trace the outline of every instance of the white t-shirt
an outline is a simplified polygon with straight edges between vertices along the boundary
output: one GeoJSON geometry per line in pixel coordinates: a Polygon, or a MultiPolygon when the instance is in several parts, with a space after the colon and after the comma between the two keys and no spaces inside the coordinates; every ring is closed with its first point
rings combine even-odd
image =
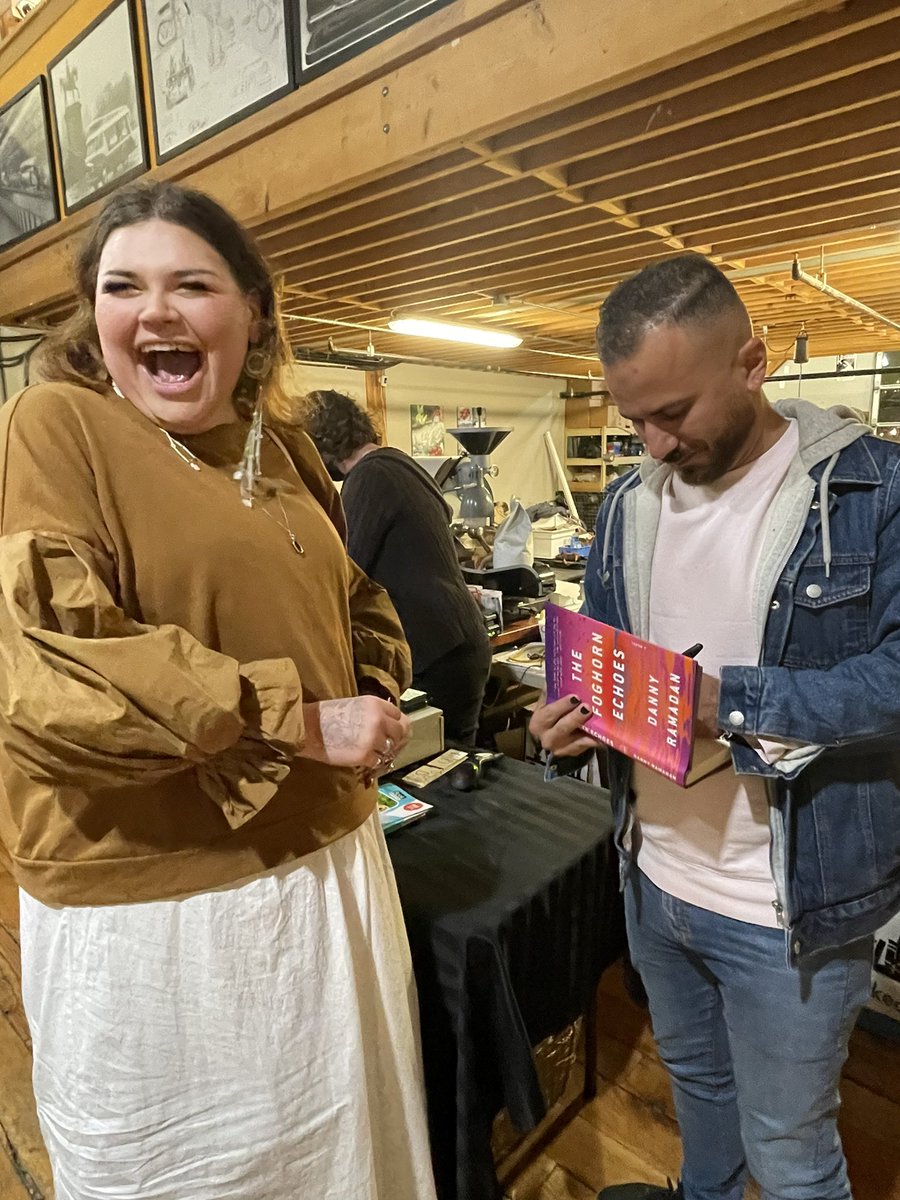
{"type": "MultiPolygon", "coordinates": [[[[689,486],[673,473],[665,485],[651,573],[649,640],[678,651],[700,641],[704,649],[696,656],[705,673],[718,677],[724,665],[757,665],[761,640],[754,625],[751,600],[755,575],[770,508],[798,449],[797,425],[792,420],[783,435],[764,455],[707,486],[689,486]]],[[[685,790],[648,768],[635,763],[636,824],[633,842],[640,868],[661,890],[705,909],[746,922],[777,928],[775,890],[770,861],[770,833],[765,782],[754,776],[736,776],[730,765],[685,790]]]]}

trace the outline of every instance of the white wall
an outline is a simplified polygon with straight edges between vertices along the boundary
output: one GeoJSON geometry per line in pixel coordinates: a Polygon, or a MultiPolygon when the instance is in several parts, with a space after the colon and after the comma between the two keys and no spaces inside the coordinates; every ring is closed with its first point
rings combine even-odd
{"type": "MultiPolygon", "coordinates": [[[[564,454],[564,401],[559,397],[565,386],[564,380],[405,364],[388,369],[386,391],[388,444],[410,453],[410,405],[424,404],[442,406],[445,427],[456,425],[456,408],[481,406],[486,409],[488,425],[509,426],[513,431],[491,456],[499,470],[499,476],[491,482],[496,500],[508,500],[515,494],[526,506],[553,497],[557,489],[543,435],[549,430],[561,458],[564,454]]],[[[343,391],[365,404],[365,381],[362,372],[302,363],[295,367],[295,386],[304,391],[327,388],[343,391]]],[[[456,455],[459,446],[450,435],[446,435],[445,454],[456,455]]]]}
{"type": "MultiPolygon", "coordinates": [[[[874,376],[840,376],[828,379],[792,381],[782,383],[770,382],[765,385],[766,394],[771,401],[798,396],[824,408],[840,404],[859,410],[867,420],[871,412],[874,383],[874,376]]],[[[835,370],[836,357],[811,358],[802,368],[804,375],[835,370]]],[[[855,359],[855,370],[870,370],[876,366],[876,354],[856,354],[855,359]]],[[[800,367],[792,361],[788,361],[776,372],[776,376],[797,374],[800,367]]]]}

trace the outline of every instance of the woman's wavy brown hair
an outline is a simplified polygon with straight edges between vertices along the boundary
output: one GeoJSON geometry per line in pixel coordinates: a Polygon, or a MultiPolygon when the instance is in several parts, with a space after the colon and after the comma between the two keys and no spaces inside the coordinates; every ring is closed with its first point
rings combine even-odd
{"type": "Polygon", "coordinates": [[[292,359],[280,318],[276,287],[265,260],[249,233],[220,205],[205,193],[170,182],[143,181],[122,187],[111,195],[89,229],[75,261],[75,280],[78,302],[75,313],[40,345],[32,360],[32,376],[48,381],[64,381],[88,387],[105,394],[110,391],[109,375],[102,357],[94,307],[100,257],[107,240],[116,230],[155,219],[186,228],[213,248],[227,264],[239,289],[258,303],[260,340],[252,347],[263,354],[262,369],[251,374],[243,368],[232,398],[236,409],[247,416],[260,396],[271,415],[284,421],[292,415],[291,405],[281,383],[282,368],[292,359]]]}

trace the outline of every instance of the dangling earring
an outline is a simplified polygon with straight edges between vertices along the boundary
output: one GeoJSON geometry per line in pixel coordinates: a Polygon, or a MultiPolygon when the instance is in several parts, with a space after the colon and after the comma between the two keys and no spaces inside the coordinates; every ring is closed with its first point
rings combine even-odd
{"type": "Polygon", "coordinates": [[[242,503],[248,507],[253,507],[254,500],[260,496],[261,470],[261,453],[263,430],[262,404],[257,401],[245,444],[241,463],[234,476],[239,483],[242,503]]]}

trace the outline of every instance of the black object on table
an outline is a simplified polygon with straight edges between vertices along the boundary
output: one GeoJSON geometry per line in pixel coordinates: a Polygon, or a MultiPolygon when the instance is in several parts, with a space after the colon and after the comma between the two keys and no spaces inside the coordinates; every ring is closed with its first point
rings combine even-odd
{"type": "Polygon", "coordinates": [[[419,996],[432,1151],[439,1200],[494,1200],[500,1194],[490,1147],[494,1116],[505,1106],[516,1128],[526,1133],[546,1114],[531,1048],[590,1010],[600,975],[624,950],[624,932],[609,800],[604,790],[571,779],[545,783],[540,767],[504,758],[486,768],[481,787],[465,794],[453,789],[444,777],[417,794],[436,809],[417,824],[391,834],[388,841],[409,936],[419,996]]]}

